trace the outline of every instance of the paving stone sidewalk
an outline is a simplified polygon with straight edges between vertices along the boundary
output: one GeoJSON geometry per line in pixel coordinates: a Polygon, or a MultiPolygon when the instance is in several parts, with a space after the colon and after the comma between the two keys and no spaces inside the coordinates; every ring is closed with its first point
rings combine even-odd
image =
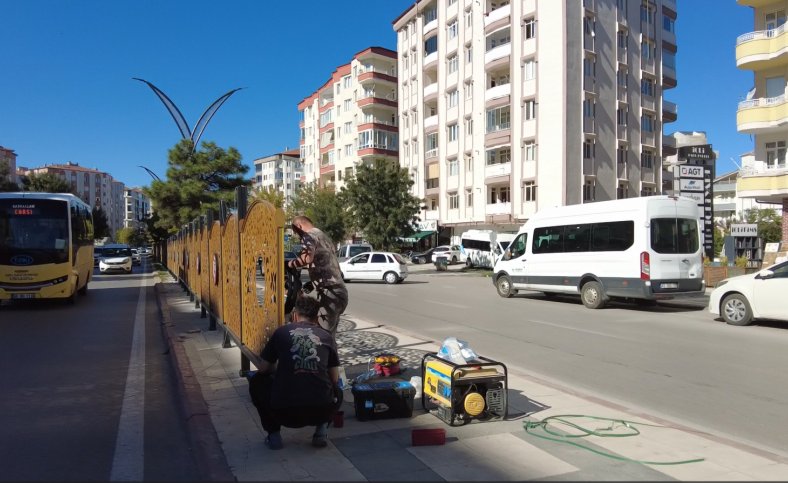
{"type": "MultiPolygon", "coordinates": [[[[517,370],[509,372],[509,420],[475,423],[452,428],[421,408],[420,399],[415,400],[413,418],[361,422],[355,419],[351,393],[346,391],[344,428],[329,428],[329,446],[318,450],[310,445],[313,428],[283,429],[284,450],[271,452],[263,443],[265,435],[248,394],[247,380],[239,375],[241,351],[236,347],[222,348],[223,331],[208,331],[208,322],[180,286],[170,278],[156,285],[166,334],[170,343],[181,382],[199,390],[184,393],[187,399],[202,397],[202,401],[184,403],[187,419],[206,410],[217,437],[207,439],[202,428],[201,446],[214,468],[209,473],[217,480],[230,473],[237,481],[494,481],[553,480],[557,481],[666,480],[788,480],[788,459],[681,426],[568,389],[517,370]],[[641,434],[630,438],[584,438],[579,442],[588,449],[539,438],[525,431],[522,423],[564,414],[580,414],[643,422],[655,426],[636,425],[641,434]],[[416,428],[444,428],[448,437],[445,446],[411,446],[411,431],[416,428]],[[640,464],[625,459],[670,462],[699,458],[702,462],[674,465],[640,464]],[[217,452],[223,453],[226,463],[215,461],[217,452]]],[[[370,324],[347,313],[340,324],[337,340],[341,360],[349,379],[366,370],[370,356],[387,351],[402,356],[404,380],[419,374],[422,355],[439,350],[439,343],[428,341],[394,327],[370,324]]]]}

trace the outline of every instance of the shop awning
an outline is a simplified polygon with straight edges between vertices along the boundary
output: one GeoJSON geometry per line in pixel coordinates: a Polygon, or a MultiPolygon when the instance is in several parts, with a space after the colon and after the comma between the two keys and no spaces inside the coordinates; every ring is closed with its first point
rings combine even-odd
{"type": "Polygon", "coordinates": [[[400,237],[400,240],[407,243],[416,243],[426,237],[431,235],[435,233],[435,231],[418,231],[409,237],[400,237]]]}

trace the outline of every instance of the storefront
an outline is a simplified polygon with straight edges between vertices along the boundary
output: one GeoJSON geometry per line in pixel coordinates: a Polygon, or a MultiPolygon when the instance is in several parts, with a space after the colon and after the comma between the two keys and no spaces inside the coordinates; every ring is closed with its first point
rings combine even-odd
{"type": "Polygon", "coordinates": [[[437,238],[438,228],[436,220],[431,220],[429,221],[422,221],[417,223],[417,231],[413,234],[407,237],[399,238],[402,242],[402,247],[403,251],[408,251],[419,252],[424,251],[437,245],[437,238]]]}

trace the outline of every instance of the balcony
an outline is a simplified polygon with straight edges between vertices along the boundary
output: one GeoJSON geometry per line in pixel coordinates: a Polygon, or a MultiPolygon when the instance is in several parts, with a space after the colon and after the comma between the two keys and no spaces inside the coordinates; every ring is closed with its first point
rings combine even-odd
{"type": "Polygon", "coordinates": [[[736,182],[729,182],[727,183],[715,183],[713,188],[715,195],[720,194],[726,192],[735,193],[736,189],[736,182]]]}
{"type": "Polygon", "coordinates": [[[738,198],[757,198],[759,202],[778,203],[782,203],[783,199],[788,198],[788,163],[782,161],[782,163],[740,170],[736,185],[738,198]]]}
{"type": "Polygon", "coordinates": [[[425,215],[425,220],[439,220],[439,212],[436,208],[435,210],[426,210],[425,215]]]}
{"type": "Polygon", "coordinates": [[[627,64],[627,54],[628,50],[619,48],[618,50],[617,48],[617,59],[619,63],[623,64],[627,64]]]}
{"type": "Polygon", "coordinates": [[[434,149],[429,149],[425,151],[425,160],[429,160],[431,158],[437,158],[438,154],[438,148],[432,148],[434,149]]]}
{"type": "Polygon", "coordinates": [[[785,129],[785,123],[788,122],[788,104],[785,99],[785,95],[775,96],[777,97],[752,99],[740,102],[737,111],[737,131],[748,134],[772,132],[785,129]]]}
{"type": "Polygon", "coordinates": [[[736,57],[737,67],[744,69],[759,70],[787,65],[788,63],[788,33],[786,33],[786,24],[774,29],[751,32],[738,36],[736,43],[736,57]]]}
{"type": "Polygon", "coordinates": [[[628,179],[628,174],[627,163],[625,162],[617,162],[617,178],[621,180],[625,180],[628,179]]]}
{"type": "Polygon", "coordinates": [[[423,28],[422,35],[425,35],[431,32],[436,29],[438,25],[438,21],[437,18],[435,19],[430,21],[425,24],[423,28]]]}
{"type": "Polygon", "coordinates": [[[617,124],[617,139],[621,141],[628,141],[629,139],[627,126],[619,124],[618,126],[617,124]]]}
{"type": "Polygon", "coordinates": [[[487,13],[484,19],[485,33],[488,33],[510,23],[511,5],[508,4],[498,8],[487,13]]]}
{"type": "Polygon", "coordinates": [[[641,180],[644,182],[650,183],[654,183],[655,181],[655,177],[654,168],[652,167],[641,167],[641,180]]]}
{"type": "Polygon", "coordinates": [[[641,58],[641,69],[645,72],[654,75],[655,73],[655,63],[654,59],[650,58],[641,58]]]}
{"type": "Polygon", "coordinates": [[[583,168],[583,175],[590,176],[595,175],[595,167],[594,158],[584,158],[582,166],[583,168]]]}
{"type": "Polygon", "coordinates": [[[485,102],[491,101],[491,100],[505,97],[511,95],[511,84],[507,83],[508,84],[500,85],[487,89],[485,92],[485,102]]]}
{"type": "Polygon", "coordinates": [[[440,187],[438,178],[434,178],[432,179],[427,179],[425,183],[425,195],[435,195],[439,194],[440,187]]]}
{"type": "Polygon", "coordinates": [[[438,59],[438,55],[437,51],[425,55],[423,66],[423,70],[427,70],[429,68],[437,64],[438,59]]]}
{"type": "Polygon", "coordinates": [[[486,205],[485,210],[485,215],[497,215],[510,214],[512,211],[511,202],[499,202],[497,203],[491,203],[486,205]]]}
{"type": "Polygon", "coordinates": [[[429,131],[431,132],[436,130],[438,126],[438,115],[432,115],[432,116],[425,118],[423,124],[425,131],[429,131]]]}
{"type": "Polygon", "coordinates": [[[641,143],[645,145],[651,146],[655,146],[655,137],[656,137],[654,132],[642,131],[641,132],[641,143]]]}
{"type": "Polygon", "coordinates": [[[438,82],[434,82],[424,87],[423,95],[425,102],[432,99],[436,97],[438,92],[438,82]]]}
{"type": "Polygon", "coordinates": [[[617,99],[622,102],[627,103],[628,101],[628,92],[624,86],[619,85],[617,89],[617,99]]]}
{"type": "Polygon", "coordinates": [[[584,75],[583,82],[583,87],[586,92],[596,93],[596,84],[595,79],[593,76],[589,75],[584,75]]]}
{"type": "Polygon", "coordinates": [[[663,6],[668,8],[674,12],[676,12],[677,5],[676,4],[676,0],[663,0],[663,6]]]}
{"type": "Polygon", "coordinates": [[[495,178],[499,177],[508,176],[511,174],[512,162],[507,162],[503,163],[499,163],[485,166],[485,178],[495,178]]]}
{"type": "Polygon", "coordinates": [[[595,11],[595,0],[583,0],[583,4],[585,9],[589,11],[595,11]]]}
{"type": "Polygon", "coordinates": [[[376,81],[380,81],[388,83],[397,83],[397,77],[381,70],[373,68],[370,68],[358,74],[357,78],[358,82],[363,85],[371,83],[376,81]]]}
{"type": "Polygon", "coordinates": [[[365,92],[358,98],[357,104],[359,107],[372,106],[386,106],[396,108],[398,107],[397,96],[395,92],[390,93],[385,95],[377,94],[374,92],[365,92]]]}
{"type": "Polygon", "coordinates": [[[484,58],[486,66],[497,60],[507,58],[511,55],[511,43],[507,43],[493,48],[486,52],[484,58]]]}
{"type": "Polygon", "coordinates": [[[736,212],[736,202],[719,202],[715,200],[713,204],[713,212],[719,217],[721,213],[736,212]]]}
{"type": "Polygon", "coordinates": [[[663,115],[663,122],[673,122],[677,120],[677,105],[674,103],[663,99],[662,111],[663,115]]]}
{"type": "Polygon", "coordinates": [[[586,134],[596,134],[595,118],[591,117],[584,117],[583,120],[583,132],[586,134]]]}

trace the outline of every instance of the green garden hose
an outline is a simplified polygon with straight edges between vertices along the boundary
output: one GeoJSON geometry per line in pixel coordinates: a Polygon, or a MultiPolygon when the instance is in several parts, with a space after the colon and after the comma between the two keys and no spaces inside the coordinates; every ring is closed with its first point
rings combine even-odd
{"type": "Polygon", "coordinates": [[[569,444],[612,459],[651,465],[676,465],[700,462],[706,458],[700,458],[677,461],[655,461],[639,460],[628,458],[603,451],[572,441],[572,439],[581,438],[589,436],[610,437],[627,437],[636,436],[641,433],[634,424],[655,427],[665,427],[659,425],[625,420],[583,415],[554,415],[539,421],[525,421],[523,425],[526,433],[547,440],[569,444]],[[588,429],[568,420],[570,418],[583,418],[610,422],[609,426],[605,428],[588,429]],[[581,434],[570,434],[552,430],[548,426],[552,420],[561,423],[579,432],[581,434]],[[623,427],[623,431],[615,432],[623,427]],[[544,434],[536,431],[541,430],[544,434]]]}

